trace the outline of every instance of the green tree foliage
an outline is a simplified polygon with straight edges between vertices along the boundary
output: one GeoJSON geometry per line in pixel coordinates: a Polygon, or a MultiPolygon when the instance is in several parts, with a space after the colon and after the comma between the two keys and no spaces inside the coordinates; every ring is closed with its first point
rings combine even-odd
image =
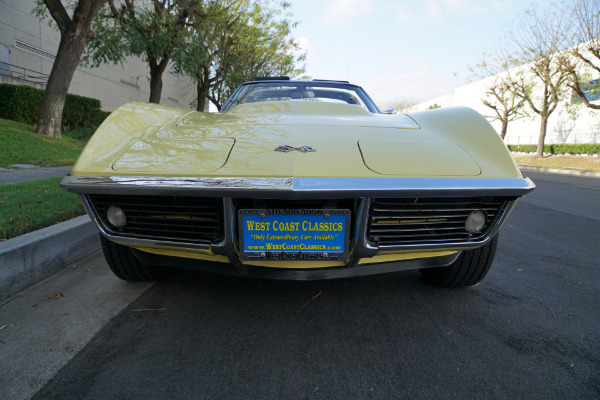
{"type": "Polygon", "coordinates": [[[154,0],[150,3],[146,1],[124,0],[118,4],[113,0],[108,0],[109,7],[100,12],[94,23],[94,31],[96,35],[89,45],[85,60],[89,65],[96,66],[106,62],[121,63],[129,56],[138,56],[148,63],[150,72],[150,102],[159,103],[162,90],[162,75],[171,61],[176,61],[186,56],[187,45],[194,28],[194,24],[202,20],[203,6],[207,3],[218,3],[218,1],[178,0],[154,0]]]}
{"type": "Polygon", "coordinates": [[[283,2],[280,9],[266,6],[254,7],[247,23],[243,25],[242,34],[239,40],[234,44],[228,57],[224,60],[220,60],[221,65],[226,64],[229,68],[229,72],[210,89],[209,99],[220,109],[223,103],[240,84],[259,76],[283,76],[298,77],[305,72],[304,66],[305,54],[301,52],[295,40],[290,37],[290,30],[295,25],[286,18],[278,19],[282,11],[290,6],[283,2]]]}
{"type": "Polygon", "coordinates": [[[150,3],[139,0],[123,0],[118,4],[113,0],[108,0],[109,7],[99,14],[94,25],[95,37],[90,44],[84,61],[93,66],[108,62],[121,63],[129,56],[140,56],[148,63],[150,71],[150,101],[158,103],[161,97],[162,75],[171,62],[176,71],[186,73],[197,83],[198,97],[198,109],[205,110],[209,98],[219,107],[233,87],[253,74],[270,73],[275,70],[290,74],[297,72],[296,63],[303,58],[293,55],[298,45],[289,37],[292,24],[285,18],[280,18],[280,12],[290,6],[286,3],[274,3],[269,0],[154,0],[150,3]]]}
{"type": "Polygon", "coordinates": [[[270,1],[233,0],[210,5],[205,11],[206,17],[200,22],[193,24],[197,27],[188,46],[188,57],[182,59],[177,65],[177,70],[182,71],[194,79],[197,84],[197,110],[207,111],[209,100],[220,109],[224,101],[239,84],[258,76],[288,75],[295,76],[303,73],[303,67],[298,66],[304,59],[304,55],[300,54],[297,44],[290,36],[293,25],[284,13],[289,7],[288,3],[277,3],[270,1]]]}

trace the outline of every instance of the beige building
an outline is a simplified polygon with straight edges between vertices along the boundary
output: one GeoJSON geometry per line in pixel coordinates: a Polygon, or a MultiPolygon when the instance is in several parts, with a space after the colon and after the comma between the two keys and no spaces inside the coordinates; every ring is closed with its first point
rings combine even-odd
{"type": "MultiPolygon", "coordinates": [[[[600,143],[600,111],[590,109],[577,102],[577,98],[571,95],[570,90],[549,119],[545,143],[549,144],[568,143],[600,143]]],[[[502,124],[492,119],[493,111],[484,105],[482,99],[486,98],[486,91],[501,74],[458,87],[449,94],[425,101],[402,111],[420,111],[433,107],[466,106],[474,109],[486,117],[499,133],[502,124]]],[[[509,122],[505,140],[505,144],[537,144],[540,126],[540,116],[529,111],[529,116],[509,122]]],[[[600,98],[595,94],[588,99],[595,104],[600,104],[600,98]]],[[[600,77],[596,71],[590,71],[591,78],[595,83],[600,77]]],[[[539,94],[541,94],[541,87],[536,87],[539,94]]],[[[529,109],[526,104],[523,109],[529,109]]],[[[532,83],[536,80],[532,77],[532,83]]]]}
{"type": "MultiPolygon", "coordinates": [[[[35,0],[0,0],[0,83],[23,84],[44,88],[51,70],[60,40],[60,32],[47,24],[52,19],[41,20],[31,13],[35,5],[35,0]]],[[[139,58],[130,58],[122,65],[106,64],[96,68],[79,67],[75,73],[69,89],[69,93],[100,99],[104,110],[111,111],[130,101],[148,101],[150,91],[149,86],[149,66],[139,58]]],[[[196,95],[195,85],[191,83],[188,77],[175,74],[168,68],[163,75],[163,84],[161,104],[185,108],[189,108],[196,95]]]]}

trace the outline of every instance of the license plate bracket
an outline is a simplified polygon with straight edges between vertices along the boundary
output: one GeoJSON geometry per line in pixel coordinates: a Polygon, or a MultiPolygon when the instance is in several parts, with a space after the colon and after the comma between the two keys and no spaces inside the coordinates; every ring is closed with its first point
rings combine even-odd
{"type": "Polygon", "coordinates": [[[238,209],[240,259],[248,261],[343,261],[347,260],[349,253],[350,210],[345,209],[238,209]]]}

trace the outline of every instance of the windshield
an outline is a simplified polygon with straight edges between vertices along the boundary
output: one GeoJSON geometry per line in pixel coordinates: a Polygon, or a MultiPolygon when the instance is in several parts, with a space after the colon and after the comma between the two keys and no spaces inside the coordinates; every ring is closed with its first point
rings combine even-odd
{"type": "Polygon", "coordinates": [[[304,82],[284,81],[276,82],[252,82],[241,85],[226,102],[221,110],[222,112],[226,111],[239,104],[269,101],[299,101],[328,102],[354,105],[364,108],[373,113],[380,112],[365,92],[359,87],[349,84],[330,82],[322,82],[308,81],[304,82]]]}

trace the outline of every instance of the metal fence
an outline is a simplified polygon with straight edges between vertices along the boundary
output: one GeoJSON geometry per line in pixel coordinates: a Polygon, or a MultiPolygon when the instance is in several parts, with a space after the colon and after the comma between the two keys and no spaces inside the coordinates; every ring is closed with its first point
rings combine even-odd
{"type": "Polygon", "coordinates": [[[48,79],[49,75],[36,71],[26,68],[6,63],[0,63],[0,75],[10,76],[10,77],[27,81],[40,84],[47,84],[48,79]]]}
{"type": "MultiPolygon", "coordinates": [[[[586,143],[600,143],[600,131],[594,131],[574,130],[569,132],[548,132],[545,139],[545,144],[563,144],[586,143]]],[[[507,135],[505,138],[505,143],[512,145],[522,145],[537,144],[539,136],[536,132],[535,134],[524,133],[522,134],[517,134],[507,135]]]]}

